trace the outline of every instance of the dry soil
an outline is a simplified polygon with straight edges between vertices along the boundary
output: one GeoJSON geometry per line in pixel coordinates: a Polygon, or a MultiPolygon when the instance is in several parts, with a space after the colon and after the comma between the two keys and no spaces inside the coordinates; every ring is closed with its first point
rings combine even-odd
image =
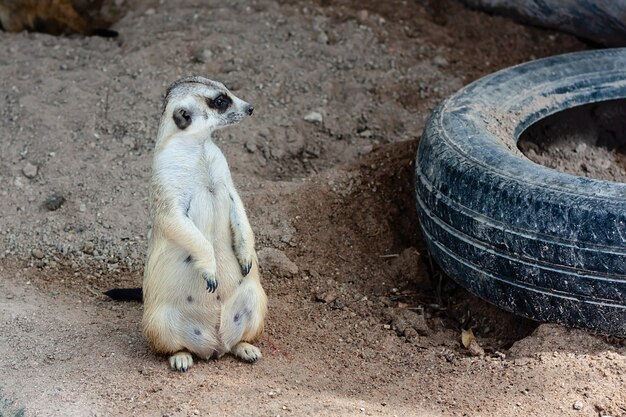
{"type": "Polygon", "coordinates": [[[590,47],[569,36],[528,27],[470,10],[453,0],[328,1],[266,0],[224,2],[215,0],[135,3],[113,27],[122,34],[118,40],[0,32],[0,383],[4,396],[31,416],[485,416],[626,416],[626,349],[622,341],[517,318],[474,298],[431,267],[416,221],[413,190],[414,157],[423,125],[435,105],[462,86],[487,73],[527,60],[590,47]],[[197,363],[186,375],[169,370],[165,358],[152,354],[140,334],[141,304],[112,302],[100,294],[111,287],[140,286],[148,230],[147,191],[153,145],[165,87],[177,77],[196,73],[225,82],[237,95],[255,105],[255,115],[243,124],[221,132],[214,139],[226,154],[256,234],[270,306],[266,332],[259,343],[264,359],[252,366],[231,358],[197,363]],[[460,343],[461,325],[471,326],[482,350],[466,350],[460,343]]]}

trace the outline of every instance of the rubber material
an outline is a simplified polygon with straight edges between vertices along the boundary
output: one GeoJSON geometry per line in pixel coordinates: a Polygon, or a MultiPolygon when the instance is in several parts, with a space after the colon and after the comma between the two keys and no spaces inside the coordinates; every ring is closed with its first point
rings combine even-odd
{"type": "Polygon", "coordinates": [[[416,182],[417,208],[422,229],[432,256],[446,273],[470,291],[502,308],[533,319],[592,329],[600,333],[626,335],[626,184],[584,178],[562,173],[531,162],[517,149],[516,142],[524,130],[539,119],[574,106],[626,97],[626,48],[568,54],[531,62],[497,72],[472,83],[444,102],[433,112],[424,131],[416,157],[416,182]]]}
{"type": "Polygon", "coordinates": [[[471,0],[462,0],[471,7],[482,9],[493,13],[511,17],[523,23],[564,31],[597,43],[609,46],[626,46],[626,0],[471,0]]]}

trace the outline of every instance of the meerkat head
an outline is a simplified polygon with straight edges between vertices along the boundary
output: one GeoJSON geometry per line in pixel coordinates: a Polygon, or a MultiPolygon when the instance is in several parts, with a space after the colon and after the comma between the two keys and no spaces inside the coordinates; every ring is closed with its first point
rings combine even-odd
{"type": "Polygon", "coordinates": [[[221,83],[197,76],[180,79],[171,84],[167,90],[161,124],[161,128],[173,134],[177,131],[194,132],[208,132],[237,123],[253,113],[254,107],[250,104],[236,97],[221,83]]]}

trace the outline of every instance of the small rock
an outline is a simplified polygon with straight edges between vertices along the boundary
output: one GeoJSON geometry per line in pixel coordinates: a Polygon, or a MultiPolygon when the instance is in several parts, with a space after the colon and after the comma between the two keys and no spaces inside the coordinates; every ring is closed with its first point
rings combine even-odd
{"type": "Polygon", "coordinates": [[[337,295],[334,291],[330,291],[326,293],[320,293],[316,294],[316,301],[320,302],[329,303],[333,302],[337,299],[337,295]]]}
{"type": "Polygon", "coordinates": [[[154,8],[150,8],[145,11],[145,15],[150,16],[155,14],[156,12],[154,8]]]}
{"type": "Polygon", "coordinates": [[[419,334],[414,328],[410,327],[409,327],[404,330],[404,336],[407,341],[411,342],[418,341],[419,339],[419,334]]]}
{"type": "Polygon", "coordinates": [[[256,152],[257,148],[257,145],[253,142],[251,141],[247,141],[244,146],[246,150],[250,153],[252,153],[256,152]]]}
{"type": "Polygon", "coordinates": [[[373,137],[373,133],[371,130],[368,129],[361,131],[359,134],[360,137],[365,138],[371,138],[373,137]]]}
{"type": "Polygon", "coordinates": [[[31,179],[35,177],[37,177],[36,176],[38,172],[38,167],[29,162],[23,167],[22,172],[27,178],[31,179]]]}
{"type": "Polygon", "coordinates": [[[33,249],[31,252],[32,256],[37,259],[43,259],[45,255],[43,251],[39,249],[33,249]]]}
{"type": "Polygon", "coordinates": [[[126,146],[130,148],[135,148],[136,144],[135,139],[129,136],[124,136],[122,140],[122,143],[126,146]]]}
{"type": "Polygon", "coordinates": [[[288,258],[286,254],[278,249],[270,248],[263,248],[257,252],[259,263],[263,269],[272,271],[280,276],[291,276],[297,274],[299,270],[296,264],[288,258]]]}
{"type": "Polygon", "coordinates": [[[209,49],[204,48],[200,48],[194,52],[192,59],[193,62],[200,63],[204,63],[208,61],[212,58],[213,54],[209,49]]]}
{"type": "Polygon", "coordinates": [[[323,123],[323,117],[321,113],[319,112],[314,111],[309,113],[304,116],[304,121],[311,123],[323,123]]]}
{"type": "Polygon", "coordinates": [[[325,32],[321,31],[320,32],[317,37],[316,41],[321,44],[325,45],[328,44],[328,36],[325,32]]]}
{"type": "Polygon", "coordinates": [[[582,410],[584,406],[583,402],[579,400],[579,401],[574,402],[573,407],[573,409],[578,410],[582,410]]]}
{"type": "Polygon", "coordinates": [[[444,57],[440,56],[436,56],[433,60],[433,64],[439,67],[446,67],[448,66],[448,62],[444,57]]]}
{"type": "Polygon", "coordinates": [[[66,199],[61,195],[57,193],[54,193],[46,199],[45,203],[44,203],[46,208],[50,211],[55,211],[59,209],[66,201],[66,199]]]}
{"type": "Polygon", "coordinates": [[[79,206],[79,211],[82,212],[86,212],[86,205],[83,203],[82,202],[79,206]]]}
{"type": "Polygon", "coordinates": [[[494,357],[502,360],[506,359],[506,354],[503,353],[499,351],[495,351],[497,352],[494,352],[494,357]]]}
{"type": "Polygon", "coordinates": [[[369,16],[369,14],[367,10],[360,10],[357,14],[357,21],[360,23],[365,23],[367,20],[369,16]]]}
{"type": "Polygon", "coordinates": [[[90,241],[88,241],[84,243],[82,250],[85,253],[90,255],[94,253],[95,247],[94,243],[90,241]]]}
{"type": "Polygon", "coordinates": [[[467,349],[473,357],[474,356],[479,356],[481,357],[485,355],[484,349],[480,346],[476,339],[473,339],[468,346],[467,349]]]}
{"type": "Polygon", "coordinates": [[[430,330],[426,322],[424,315],[417,314],[416,312],[403,308],[397,308],[392,310],[391,315],[392,326],[399,335],[405,335],[407,329],[413,329],[420,335],[424,336],[429,334],[430,330]]]}
{"type": "Polygon", "coordinates": [[[371,153],[373,149],[373,145],[365,145],[360,147],[359,146],[358,151],[359,155],[363,156],[364,155],[371,153]]]}

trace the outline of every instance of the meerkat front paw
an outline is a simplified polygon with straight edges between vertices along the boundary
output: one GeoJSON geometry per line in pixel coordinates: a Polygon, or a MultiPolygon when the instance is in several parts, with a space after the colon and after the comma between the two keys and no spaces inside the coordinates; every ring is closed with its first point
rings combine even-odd
{"type": "Polygon", "coordinates": [[[200,271],[202,279],[205,281],[207,290],[212,293],[215,292],[218,285],[216,277],[216,273],[215,262],[206,262],[206,260],[198,260],[195,265],[196,267],[200,271]]]}
{"type": "Polygon", "coordinates": [[[245,342],[239,342],[232,348],[231,353],[235,356],[245,361],[250,363],[254,363],[258,361],[262,357],[260,349],[253,345],[245,342]]]}
{"type": "Polygon", "coordinates": [[[245,261],[241,262],[240,260],[241,270],[242,274],[244,277],[248,275],[252,267],[252,261],[245,261]]]}
{"type": "Polygon", "coordinates": [[[170,365],[172,369],[177,370],[182,372],[186,372],[193,364],[193,360],[191,354],[187,352],[177,352],[169,358],[170,365]]]}
{"type": "Polygon", "coordinates": [[[252,263],[254,249],[244,249],[242,244],[236,254],[241,268],[241,272],[244,277],[248,275],[252,268],[253,261],[252,263]]]}
{"type": "Polygon", "coordinates": [[[215,272],[205,271],[202,274],[202,278],[204,279],[206,283],[206,287],[209,292],[214,293],[216,290],[218,285],[215,272]]]}

